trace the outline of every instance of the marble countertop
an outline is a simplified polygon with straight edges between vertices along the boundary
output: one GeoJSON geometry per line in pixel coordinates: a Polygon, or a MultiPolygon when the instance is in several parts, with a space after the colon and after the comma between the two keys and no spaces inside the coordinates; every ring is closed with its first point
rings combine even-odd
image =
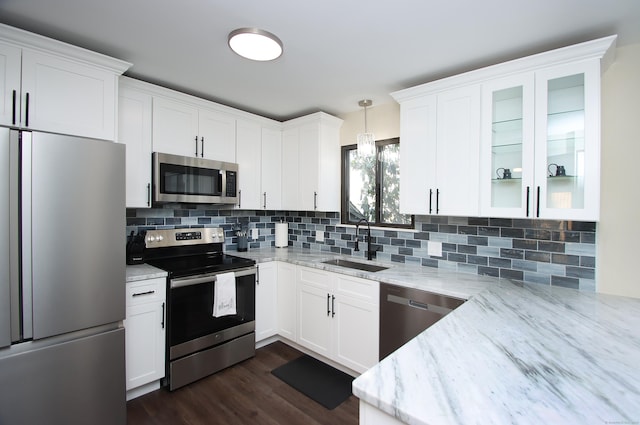
{"type": "Polygon", "coordinates": [[[640,424],[640,299],[579,292],[574,290],[526,284],[522,286],[501,282],[475,295],[463,305],[356,379],[353,384],[353,393],[362,400],[408,424],[577,424],[640,424]]]}
{"type": "Polygon", "coordinates": [[[500,281],[496,278],[463,273],[459,273],[416,265],[391,262],[369,261],[348,256],[343,256],[327,252],[298,248],[289,247],[287,248],[261,248],[244,252],[228,251],[227,254],[252,259],[259,263],[269,261],[283,261],[298,265],[321,269],[391,284],[434,292],[458,298],[467,299],[483,291],[500,281]],[[324,261],[337,258],[341,258],[364,263],[385,266],[387,270],[376,272],[369,272],[321,263],[324,261]]]}
{"type": "Polygon", "coordinates": [[[126,281],[130,282],[149,279],[155,278],[166,277],[168,272],[147,264],[139,264],[137,265],[126,265],[126,281]]]}

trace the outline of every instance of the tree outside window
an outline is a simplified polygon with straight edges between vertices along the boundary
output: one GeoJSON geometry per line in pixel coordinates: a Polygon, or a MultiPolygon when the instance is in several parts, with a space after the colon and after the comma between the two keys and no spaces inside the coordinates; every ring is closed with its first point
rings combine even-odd
{"type": "Polygon", "coordinates": [[[413,228],[413,216],[399,213],[399,194],[400,180],[399,157],[400,147],[399,138],[376,141],[376,155],[362,156],[358,154],[356,145],[344,146],[342,150],[342,178],[343,182],[342,201],[342,223],[355,223],[364,218],[373,225],[394,227],[413,228]]]}

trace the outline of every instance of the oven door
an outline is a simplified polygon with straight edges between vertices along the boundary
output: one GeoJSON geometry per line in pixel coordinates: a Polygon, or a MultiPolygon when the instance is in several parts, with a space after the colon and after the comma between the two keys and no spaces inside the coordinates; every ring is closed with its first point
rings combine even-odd
{"type": "Polygon", "coordinates": [[[232,204],[236,203],[236,192],[237,164],[192,157],[186,157],[155,152],[153,156],[153,198],[156,203],[176,202],[195,203],[223,203],[232,204]]]}
{"type": "Polygon", "coordinates": [[[234,270],[236,281],[236,314],[217,317],[213,317],[214,290],[216,283],[216,274],[173,279],[169,280],[168,303],[168,334],[169,360],[171,361],[223,343],[255,331],[255,287],[256,267],[234,270]]]}

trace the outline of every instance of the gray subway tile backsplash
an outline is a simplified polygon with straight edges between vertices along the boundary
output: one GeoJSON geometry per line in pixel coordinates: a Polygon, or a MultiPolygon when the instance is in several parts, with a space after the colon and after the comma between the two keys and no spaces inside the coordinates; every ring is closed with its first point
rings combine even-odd
{"type": "MultiPolygon", "coordinates": [[[[533,283],[574,288],[591,292],[595,292],[596,240],[596,223],[555,220],[515,219],[472,217],[416,216],[414,231],[372,228],[372,246],[377,259],[476,274],[520,280],[533,283]],[[437,257],[427,255],[428,243],[442,242],[443,256],[437,257]]],[[[338,212],[312,212],[260,210],[238,210],[226,207],[198,206],[175,204],[160,208],[127,210],[127,233],[156,228],[223,227],[226,237],[226,249],[234,251],[236,244],[233,229],[238,224],[259,230],[259,239],[249,240],[251,249],[275,246],[275,223],[283,220],[289,223],[289,246],[365,258],[366,245],[363,241],[367,227],[359,226],[360,250],[355,252],[355,227],[343,225],[338,212]],[[315,236],[320,232],[324,233],[324,242],[318,242],[315,236]]]]}

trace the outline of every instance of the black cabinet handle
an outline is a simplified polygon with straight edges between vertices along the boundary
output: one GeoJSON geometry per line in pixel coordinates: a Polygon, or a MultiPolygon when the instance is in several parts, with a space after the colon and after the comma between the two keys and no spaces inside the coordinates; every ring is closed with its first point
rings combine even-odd
{"type": "Polygon", "coordinates": [[[238,208],[241,208],[241,190],[239,190],[238,193],[238,208]]]}
{"type": "Polygon", "coordinates": [[[204,153],[204,138],[202,135],[201,140],[201,157],[203,157],[204,153]]]}
{"type": "Polygon", "coordinates": [[[327,316],[329,316],[331,312],[330,307],[330,294],[327,294],[327,316]]]}
{"type": "Polygon", "coordinates": [[[28,93],[26,93],[26,98],[25,117],[25,126],[28,127],[29,125],[29,110],[30,94],[28,93]]]}
{"type": "Polygon", "coordinates": [[[267,207],[267,192],[265,192],[263,193],[264,203],[263,208],[266,209],[267,207]]]}
{"type": "Polygon", "coordinates": [[[151,185],[149,182],[147,185],[147,205],[150,206],[151,202],[151,185]]]}
{"type": "Polygon", "coordinates": [[[530,211],[530,188],[528,185],[526,188],[526,217],[529,217],[530,211]]]}
{"type": "Polygon", "coordinates": [[[317,210],[317,192],[314,191],[314,210],[317,210]]]}
{"type": "Polygon", "coordinates": [[[429,214],[433,213],[432,212],[432,200],[433,190],[431,189],[429,189],[429,214]]]}
{"type": "Polygon", "coordinates": [[[148,295],[154,294],[156,292],[153,290],[148,291],[139,293],[134,293],[132,296],[134,297],[148,295]]]}
{"type": "Polygon", "coordinates": [[[256,284],[259,285],[260,279],[260,269],[256,264],[256,284]]]}
{"type": "Polygon", "coordinates": [[[16,123],[16,111],[17,95],[17,91],[15,90],[13,90],[12,97],[12,122],[14,126],[16,123]]]}
{"type": "Polygon", "coordinates": [[[536,217],[540,218],[540,186],[538,186],[537,189],[537,198],[536,213],[536,217]]]}
{"type": "Polygon", "coordinates": [[[198,154],[198,137],[196,134],[195,139],[195,155],[197,158],[198,154]]]}
{"type": "Polygon", "coordinates": [[[332,299],[331,306],[332,313],[331,317],[333,318],[335,315],[335,296],[332,295],[332,299]]]}
{"type": "Polygon", "coordinates": [[[161,326],[163,330],[165,327],[165,304],[163,301],[162,306],[162,317],[161,326]]]}
{"type": "Polygon", "coordinates": [[[439,214],[439,189],[437,189],[436,192],[436,214],[439,214]]]}

